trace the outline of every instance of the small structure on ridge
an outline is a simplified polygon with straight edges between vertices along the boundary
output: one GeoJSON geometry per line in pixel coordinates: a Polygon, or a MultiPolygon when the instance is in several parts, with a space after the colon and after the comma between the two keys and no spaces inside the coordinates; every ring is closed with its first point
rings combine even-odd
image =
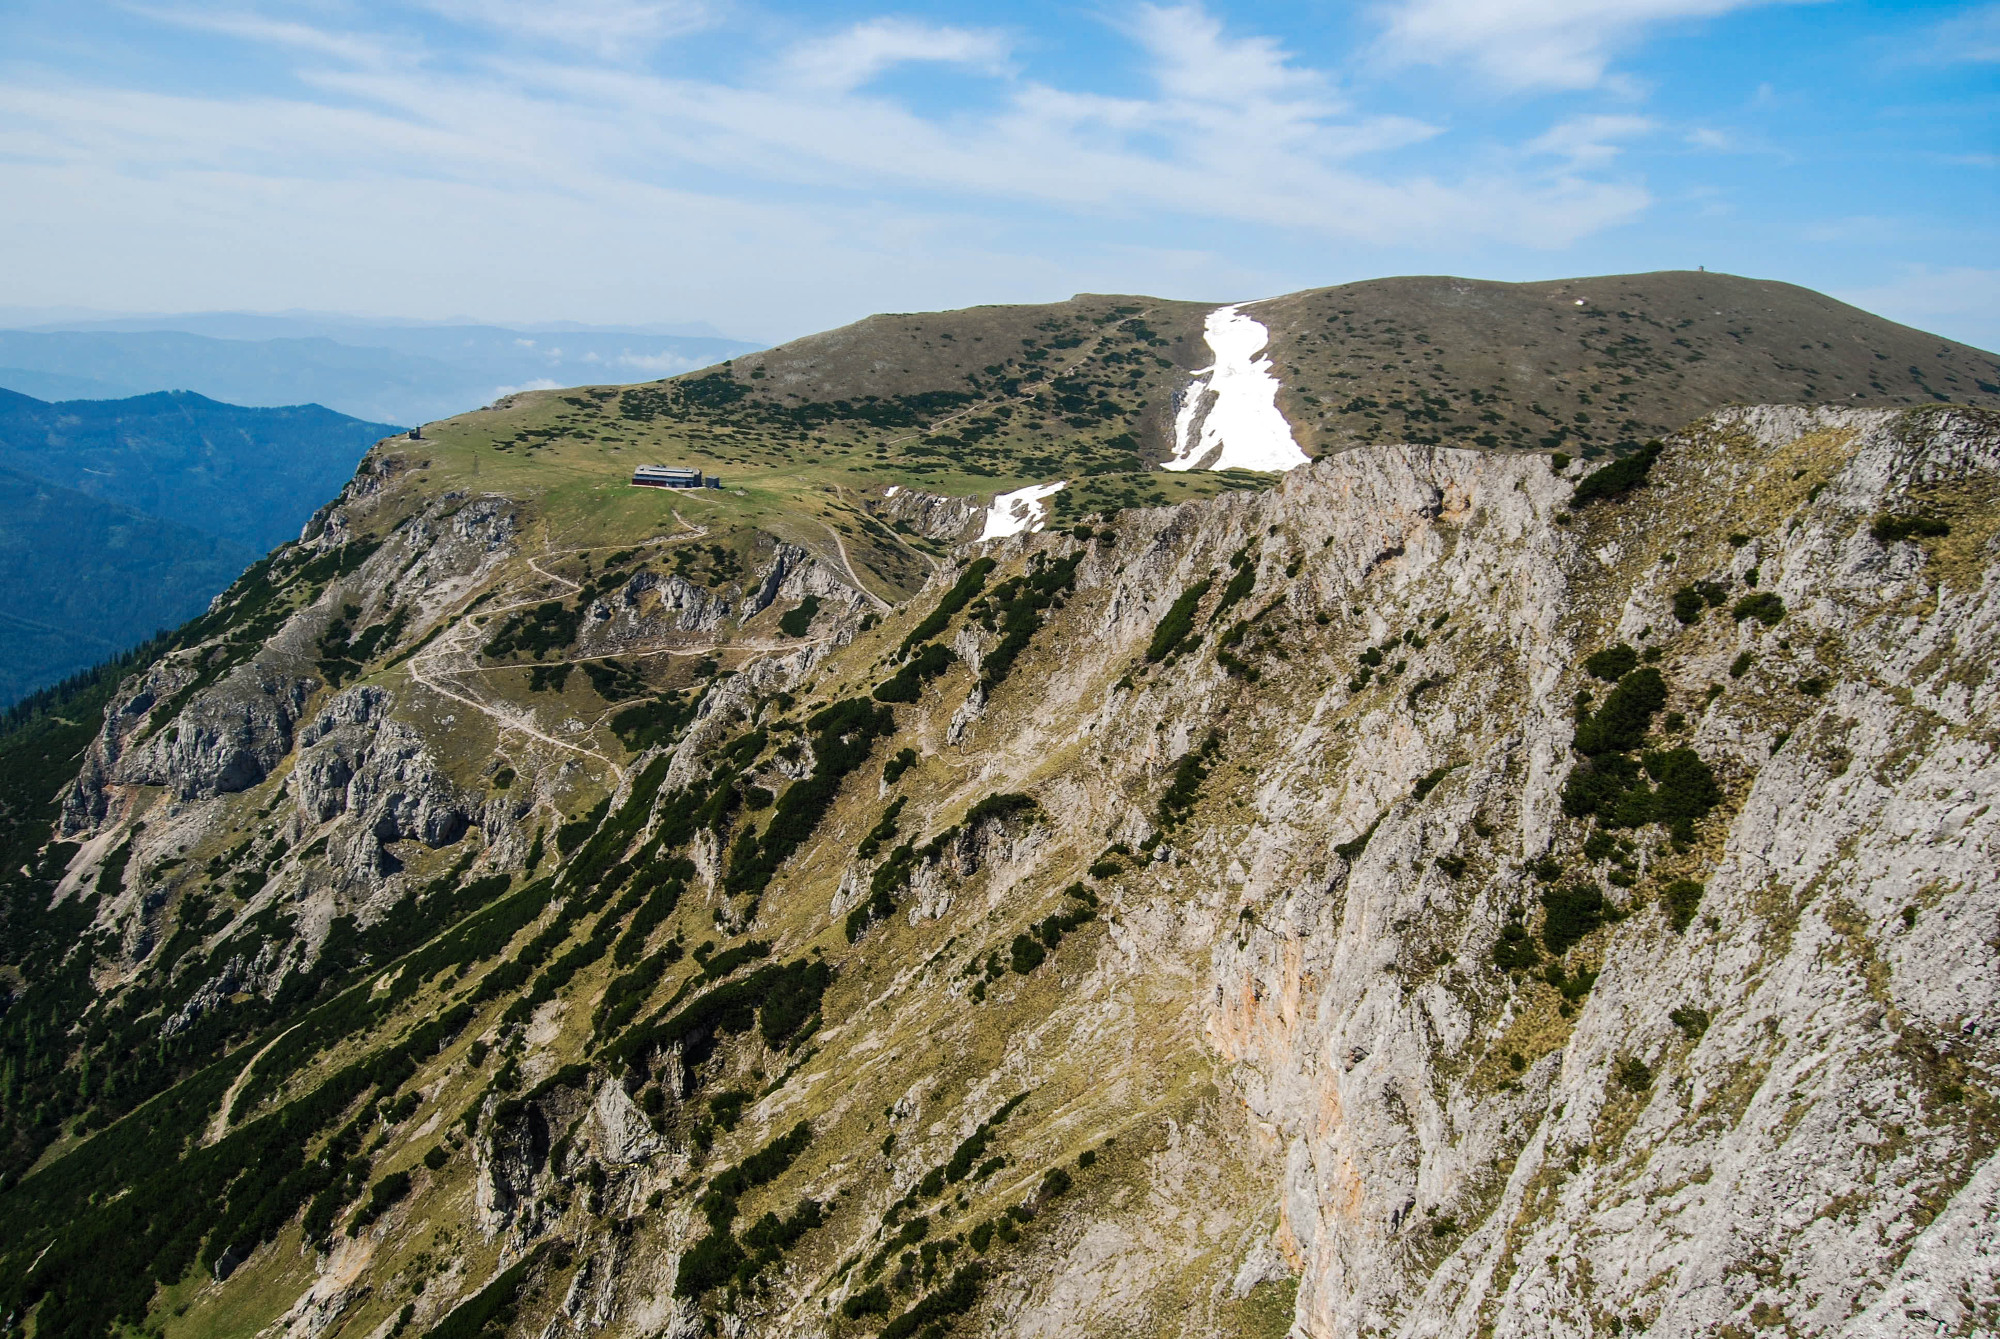
{"type": "Polygon", "coordinates": [[[645,487],[679,489],[717,488],[721,486],[718,478],[705,478],[701,471],[686,467],[658,465],[643,465],[635,469],[630,482],[634,487],[645,487]]]}

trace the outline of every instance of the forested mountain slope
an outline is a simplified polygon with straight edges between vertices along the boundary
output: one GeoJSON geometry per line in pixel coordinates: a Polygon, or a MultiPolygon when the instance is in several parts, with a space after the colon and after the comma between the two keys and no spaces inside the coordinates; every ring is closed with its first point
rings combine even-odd
{"type": "Polygon", "coordinates": [[[179,391],[116,400],[47,403],[0,389],[0,619],[9,631],[0,646],[0,705],[77,673],[197,614],[253,560],[296,534],[317,507],[344,485],[364,451],[395,428],[345,417],[314,405],[265,410],[224,404],[179,391]]]}
{"type": "MultiPolygon", "coordinates": [[[[1111,471],[1138,498],[981,542],[985,496],[1112,450],[1109,414],[1085,426],[912,455],[950,411],[923,383],[784,388],[783,359],[634,388],[530,396],[378,446],[332,505],[130,676],[80,693],[5,739],[0,1316],[32,1334],[457,1339],[479,1336],[1130,1334],[1972,1334],[2000,1322],[1995,818],[2000,416],[1968,406],[1723,408],[1613,461],[1463,445],[1361,444],[1273,477],[1111,471]],[[719,472],[718,489],[632,490],[629,466],[658,459],[719,472]]],[[[1084,299],[1081,318],[1137,353],[1126,299],[1084,299]]],[[[1055,387],[1028,378],[1003,393],[1021,416],[1055,387]]]]}

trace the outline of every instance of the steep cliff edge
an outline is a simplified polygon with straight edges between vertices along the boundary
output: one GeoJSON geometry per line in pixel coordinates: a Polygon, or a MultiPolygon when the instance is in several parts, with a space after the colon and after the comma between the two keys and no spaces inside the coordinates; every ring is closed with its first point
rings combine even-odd
{"type": "Polygon", "coordinates": [[[38,1071],[5,1079],[52,1112],[0,1191],[0,1302],[40,1339],[132,1324],[162,1335],[421,1336],[1063,1334],[1971,1334],[2000,1324],[2000,1104],[1995,661],[2000,661],[2000,417],[1938,409],[1729,409],[1604,472],[1446,446],[1369,446],[1315,460],[1276,485],[948,550],[920,593],[883,615],[834,556],[768,530],[662,523],[584,550],[558,498],[492,497],[377,460],[318,525],[121,691],[62,811],[66,839],[27,871],[73,919],[80,985],[19,996],[6,1025],[46,1027],[63,1001],[87,1020],[62,1056],[63,1098],[38,1071]]]}

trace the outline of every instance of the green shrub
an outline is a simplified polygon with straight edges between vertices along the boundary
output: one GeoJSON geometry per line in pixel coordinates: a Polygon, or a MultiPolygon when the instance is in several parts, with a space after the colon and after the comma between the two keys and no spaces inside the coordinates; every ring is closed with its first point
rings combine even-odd
{"type": "Polygon", "coordinates": [[[1648,442],[1637,451],[1617,459],[1585,476],[1577,485],[1570,501],[1571,509],[1580,509],[1592,500],[1616,498],[1645,483],[1651,469],[1663,452],[1663,443],[1656,440],[1648,442]]]}
{"type": "Polygon", "coordinates": [[[1650,798],[1649,820],[1667,825],[1679,840],[1693,840],[1693,822],[1704,816],[1722,801],[1722,793],[1709,766],[1692,749],[1678,748],[1671,750],[1646,753],[1643,760],[1645,770],[1659,786],[1650,798]]]}
{"type": "Polygon", "coordinates": [[[514,1303],[531,1269],[536,1266],[552,1244],[545,1240],[496,1277],[470,1299],[454,1309],[427,1333],[424,1339],[477,1339],[490,1331],[503,1331],[514,1317],[514,1303]]]}
{"type": "Polygon", "coordinates": [[[984,617],[988,627],[1000,633],[1000,641],[983,657],[980,675],[980,688],[990,696],[1011,671],[1011,666],[1026,649],[1043,624],[1043,613],[1074,587],[1075,573],[1086,553],[1082,549],[1065,558],[1048,563],[1037,554],[1027,575],[1006,581],[992,593],[994,608],[984,617]]]}
{"type": "Polygon", "coordinates": [[[1037,939],[1027,934],[1018,934],[1012,942],[1010,952],[1010,966],[1015,973],[1025,975],[1032,973],[1047,956],[1046,951],[1037,939]]]}
{"type": "Polygon", "coordinates": [[[1732,616],[1739,622],[1746,618],[1755,618],[1766,626],[1774,626],[1785,617],[1786,610],[1783,600],[1775,592],[1761,591],[1743,597],[1736,602],[1732,609],[1732,616]]]}
{"type": "Polygon", "coordinates": [[[1224,588],[1217,605],[1210,613],[1208,621],[1212,624],[1219,622],[1225,612],[1253,591],[1256,579],[1256,568],[1246,549],[1235,556],[1236,573],[1224,588]]]}
{"type": "Polygon", "coordinates": [[[1413,801],[1422,801],[1454,768],[1446,764],[1434,769],[1417,780],[1413,787],[1412,796],[1413,801]]]}
{"type": "Polygon", "coordinates": [[[1692,922],[1705,890],[1702,883],[1692,880],[1683,879],[1668,883],[1662,891],[1662,901],[1671,924],[1677,932],[1684,932],[1692,922]]]}
{"type": "Polygon", "coordinates": [[[944,1336],[948,1320],[971,1310],[978,1300],[979,1286],[984,1276],[984,1267],[976,1262],[956,1270],[950,1281],[889,1322],[880,1332],[879,1339],[909,1339],[921,1330],[925,1336],[944,1336]]]}
{"type": "Polygon", "coordinates": [[[1363,852],[1383,819],[1379,817],[1369,827],[1350,841],[1336,844],[1333,849],[1341,858],[1351,863],[1363,852]]]}
{"type": "Polygon", "coordinates": [[[848,1298],[841,1304],[841,1312],[847,1319],[855,1320],[868,1315],[887,1315],[891,1302],[886,1289],[880,1284],[876,1284],[848,1298]]]}
{"type": "Polygon", "coordinates": [[[787,637],[805,637],[820,607],[819,597],[808,594],[797,606],[779,618],[779,630],[787,637]]]}
{"type": "Polygon", "coordinates": [[[1220,737],[1211,730],[1201,746],[1190,751],[1179,760],[1173,777],[1158,803],[1156,815],[1163,829],[1175,828],[1191,815],[1201,785],[1206,778],[1220,749],[1220,737]]]}
{"type": "Polygon", "coordinates": [[[1718,583],[1703,580],[1678,589],[1673,596],[1673,609],[1676,619],[1684,625],[1691,625],[1699,620],[1705,608],[1720,607],[1726,598],[1726,589],[1718,583]]]}
{"type": "Polygon", "coordinates": [[[1877,542],[1887,544],[1917,537],[1942,537],[1950,534],[1950,523],[1938,518],[1916,514],[1897,514],[1884,513],[1876,516],[1869,532],[1877,542]]]}
{"type": "Polygon", "coordinates": [[[1669,1019],[1691,1040],[1697,1039],[1706,1032],[1710,1024],[1710,1018],[1706,1010],[1691,1006],[1680,1006],[1670,1012],[1669,1019]]]}
{"type": "Polygon", "coordinates": [[[868,832],[857,846],[856,853],[860,859],[872,859],[883,844],[898,836],[898,818],[905,805],[907,797],[898,796],[885,810],[877,825],[868,832]]]}
{"type": "Polygon", "coordinates": [[[1614,684],[1626,674],[1638,667],[1640,657],[1631,646],[1621,643],[1590,655],[1584,662],[1585,670],[1598,679],[1614,684]]]}
{"type": "Polygon", "coordinates": [[[675,1296],[698,1298],[735,1277],[738,1270],[748,1259],[740,1244],[727,1228],[712,1230],[694,1243],[680,1259],[674,1286],[675,1296]]]}
{"type": "Polygon", "coordinates": [[[823,709],[808,720],[816,764],[813,774],[789,787],[778,800],[771,819],[746,859],[732,860],[724,885],[730,895],[759,895],[785,860],[809,838],[832,805],[844,778],[867,760],[876,739],[894,734],[894,715],[887,706],[875,707],[861,699],[847,699],[823,709]]]}
{"type": "Polygon", "coordinates": [[[1052,1167],[1047,1170],[1037,1191],[1037,1197],[1044,1201],[1051,1200],[1065,1194],[1071,1187],[1074,1181],[1068,1171],[1060,1167],[1052,1167]]]}
{"type": "Polygon", "coordinates": [[[983,1254],[987,1251],[994,1234],[994,1224],[989,1220],[982,1222],[973,1228],[968,1235],[968,1244],[976,1251],[983,1254]]]}
{"type": "Polygon", "coordinates": [[[1453,855],[1444,855],[1436,858],[1435,865],[1448,876],[1454,878],[1461,877],[1468,865],[1464,858],[1453,855]]]}
{"type": "Polygon", "coordinates": [[[1019,793],[994,793],[985,797],[970,807],[959,825],[969,833],[988,820],[1001,820],[1039,813],[1039,805],[1033,797],[1019,793]]]}
{"type": "Polygon", "coordinates": [[[1578,752],[1591,756],[1634,749],[1640,745],[1650,725],[1652,716],[1665,705],[1667,694],[1665,681],[1657,669],[1647,666],[1632,671],[1622,677],[1597,711],[1579,721],[1573,744],[1578,752]]]}
{"type": "Polygon", "coordinates": [[[750,1101],[751,1093],[741,1089],[729,1089],[710,1098],[707,1105],[710,1116],[723,1131],[731,1132],[739,1122],[744,1106],[750,1101]]]}
{"type": "Polygon", "coordinates": [[[449,1152],[443,1145],[437,1145],[427,1150],[423,1158],[423,1162],[426,1168],[433,1171],[441,1169],[449,1159],[449,1152]]]}
{"type": "Polygon", "coordinates": [[[1619,1083],[1628,1090],[1635,1093],[1642,1092],[1649,1088],[1653,1081],[1653,1074],[1649,1067],[1635,1055],[1622,1058],[1615,1067],[1615,1074],[1619,1083]]]}
{"type": "Polygon", "coordinates": [[[1746,650],[1738,655],[1731,663],[1728,672],[1731,678],[1741,678],[1753,664],[1755,659],[1754,655],[1746,650]]]}
{"type": "Polygon", "coordinates": [[[1539,960],[1539,955],[1525,927],[1518,921],[1509,921],[1503,928],[1495,944],[1494,953],[1495,963],[1503,969],[1532,968],[1539,960]]]}
{"type": "Polygon", "coordinates": [[[384,1177],[372,1186],[369,1200],[356,1214],[347,1228],[347,1236],[354,1237],[378,1219],[391,1207],[407,1195],[411,1187],[411,1177],[407,1171],[397,1171],[384,1177]]]}
{"type": "Polygon", "coordinates": [[[914,750],[908,747],[899,750],[884,766],[883,779],[886,784],[894,785],[903,774],[918,761],[918,756],[914,750]]]}
{"type": "Polygon", "coordinates": [[[1821,697],[1832,684],[1826,676],[1813,675],[1802,679],[1797,684],[1798,691],[1805,696],[1814,697],[1821,697]]]}
{"type": "Polygon", "coordinates": [[[693,700],[675,694],[626,708],[611,716],[609,723],[613,731],[628,750],[636,752],[664,743],[676,736],[692,718],[695,708],[693,700]]]}
{"type": "Polygon", "coordinates": [[[1561,955],[1606,922],[1612,909],[1596,884],[1576,883],[1564,887],[1545,890],[1540,897],[1546,912],[1542,938],[1550,953],[1561,955]]]}
{"type": "Polygon", "coordinates": [[[899,648],[898,656],[907,656],[911,648],[940,634],[959,611],[982,590],[988,577],[997,565],[993,559],[981,557],[972,562],[951,589],[941,598],[937,607],[911,631],[899,648]]]}
{"type": "Polygon", "coordinates": [[[582,815],[563,824],[557,829],[556,840],[558,851],[566,858],[577,850],[603,819],[609,810],[611,798],[607,796],[582,815]]]}
{"type": "Polygon", "coordinates": [[[928,644],[913,658],[905,662],[897,673],[874,689],[872,695],[876,700],[884,702],[911,703],[919,700],[924,682],[943,674],[957,657],[949,648],[934,642],[928,644]]]}
{"type": "Polygon", "coordinates": [[[1212,585],[1212,581],[1206,579],[1183,591],[1157,625],[1144,659],[1149,663],[1158,663],[1180,647],[1192,629],[1195,610],[1212,585]]]}
{"type": "Polygon", "coordinates": [[[1599,973],[1581,968],[1573,974],[1565,974],[1559,964],[1552,964],[1545,969],[1543,979],[1562,996],[1565,1001],[1575,1003],[1588,994],[1598,978],[1599,973]]]}

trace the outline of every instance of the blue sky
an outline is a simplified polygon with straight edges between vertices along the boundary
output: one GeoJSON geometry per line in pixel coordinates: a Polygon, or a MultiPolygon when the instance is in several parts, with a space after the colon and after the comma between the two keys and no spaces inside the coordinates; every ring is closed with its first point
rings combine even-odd
{"type": "Polygon", "coordinates": [[[745,338],[780,339],[877,312],[1059,298],[1080,290],[1233,300],[1394,273],[1448,273],[1511,280],[1699,266],[1801,283],[1986,348],[2000,347],[2000,4],[1845,3],[1840,0],[1383,0],[1379,3],[933,3],[918,7],[679,0],[203,0],[9,0],[0,24],[0,306],[76,306],[125,311],[311,309],[420,318],[709,323],[745,338]]]}

